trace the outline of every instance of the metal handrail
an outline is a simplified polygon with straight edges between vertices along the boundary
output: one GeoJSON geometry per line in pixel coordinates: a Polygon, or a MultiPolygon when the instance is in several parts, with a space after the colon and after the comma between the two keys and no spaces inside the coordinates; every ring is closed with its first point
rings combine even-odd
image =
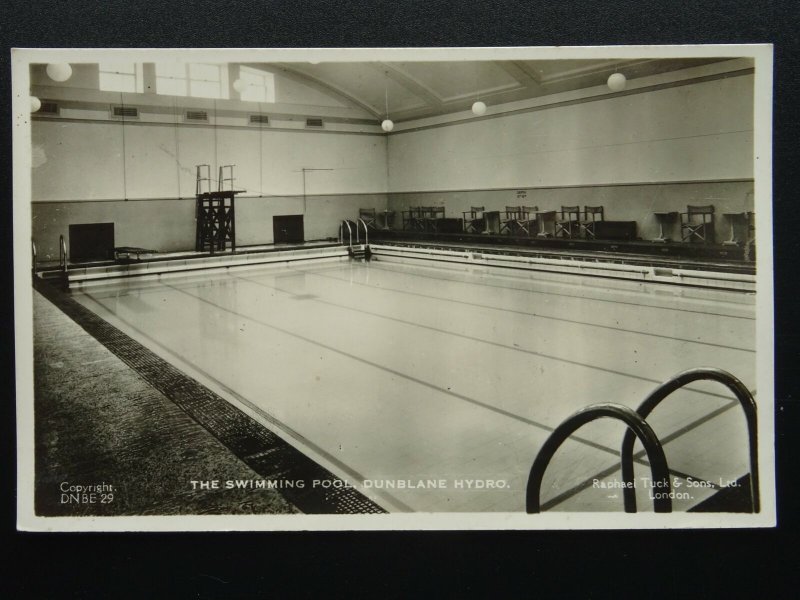
{"type": "Polygon", "coordinates": [[[356,229],[358,233],[358,223],[362,224],[364,228],[365,232],[365,244],[367,245],[369,244],[368,239],[368,231],[366,222],[362,219],[361,218],[357,219],[357,225],[356,229]]]}
{"type": "Polygon", "coordinates": [[[31,239],[32,259],[32,272],[35,276],[36,271],[37,255],[37,250],[35,242],[31,239]]]}
{"type": "Polygon", "coordinates": [[[598,404],[581,409],[567,419],[552,432],[538,453],[531,468],[526,491],[526,513],[537,513],[541,512],[540,495],[541,485],[546,468],[557,450],[566,439],[585,424],[600,418],[609,417],[625,422],[633,435],[639,438],[646,451],[651,467],[651,472],[654,485],[659,485],[658,493],[654,498],[654,511],[658,513],[667,513],[672,511],[670,478],[666,459],[662,446],[655,433],[642,416],[628,407],[616,404],[598,404]]]}
{"type": "Polygon", "coordinates": [[[348,230],[349,236],[349,248],[352,249],[352,229],[348,220],[343,220],[340,226],[339,230],[339,234],[340,243],[344,244],[343,233],[343,228],[346,224],[348,230]]]}
{"type": "MultiPolygon", "coordinates": [[[[745,385],[735,377],[722,369],[706,367],[691,369],[678,374],[654,390],[642,403],[637,410],[638,415],[645,420],[662,400],[678,389],[692,382],[700,380],[713,380],[727,386],[735,395],[743,409],[747,423],[749,444],[750,466],[750,494],[751,506],[754,513],[760,512],[759,482],[757,437],[757,412],[755,400],[745,385]]],[[[624,436],[621,452],[622,468],[622,477],[626,485],[623,489],[624,504],[626,512],[636,512],[636,501],[635,490],[627,487],[632,484],[634,477],[633,450],[635,439],[634,435],[629,429],[624,436]]]]}
{"type": "Polygon", "coordinates": [[[68,258],[66,245],[63,234],[59,237],[59,266],[62,271],[66,272],[67,268],[68,258]]]}

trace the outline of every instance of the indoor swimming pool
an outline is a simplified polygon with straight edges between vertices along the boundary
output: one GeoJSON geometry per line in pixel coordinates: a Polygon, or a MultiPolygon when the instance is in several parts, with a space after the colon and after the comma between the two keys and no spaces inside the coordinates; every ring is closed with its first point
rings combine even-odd
{"type": "MultiPolygon", "coordinates": [[[[386,259],[359,262],[340,258],[141,280],[135,278],[71,292],[79,302],[245,412],[388,511],[437,512],[517,512],[525,510],[525,487],[531,464],[549,433],[576,410],[601,401],[636,407],[651,390],[680,371],[704,365],[732,372],[755,394],[755,294],[491,267],[386,259]]],[[[677,392],[647,420],[662,440],[674,479],[689,498],[675,498],[675,511],[686,510],[711,495],[722,479],[734,480],[749,472],[745,420],[734,397],[722,386],[702,381],[677,392]]],[[[621,492],[602,485],[617,480],[623,424],[602,420],[585,426],[560,449],[545,475],[542,497],[546,510],[621,511],[621,492]]],[[[653,510],[648,488],[638,488],[640,511],[653,510]]],[[[637,477],[650,473],[638,445],[637,477]]]]}

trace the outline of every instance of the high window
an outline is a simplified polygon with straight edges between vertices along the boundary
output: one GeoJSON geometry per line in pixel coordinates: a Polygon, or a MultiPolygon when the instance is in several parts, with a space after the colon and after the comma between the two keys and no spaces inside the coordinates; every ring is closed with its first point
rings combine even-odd
{"type": "Polygon", "coordinates": [[[107,63],[101,62],[99,65],[99,89],[105,91],[130,92],[135,92],[142,93],[144,88],[142,67],[142,63],[107,63]]]}
{"type": "Polygon", "coordinates": [[[241,100],[257,102],[264,102],[275,103],[275,89],[274,74],[249,67],[243,66],[240,69],[239,78],[244,86],[240,95],[241,100]]]}
{"type": "Polygon", "coordinates": [[[229,99],[228,86],[228,74],[226,65],[199,63],[184,64],[180,63],[156,63],[156,93],[165,95],[186,96],[201,98],[229,99]]]}

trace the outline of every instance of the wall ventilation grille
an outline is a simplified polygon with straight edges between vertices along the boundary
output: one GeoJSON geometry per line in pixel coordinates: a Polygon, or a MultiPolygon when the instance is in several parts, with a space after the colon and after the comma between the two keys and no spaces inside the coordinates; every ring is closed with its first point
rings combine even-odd
{"type": "Polygon", "coordinates": [[[249,117],[249,124],[269,125],[269,116],[262,114],[251,114],[249,117]]]}
{"type": "Polygon", "coordinates": [[[112,106],[112,114],[114,117],[135,118],[139,118],[139,110],[137,107],[125,106],[112,106]]]}
{"type": "Polygon", "coordinates": [[[195,122],[208,122],[208,113],[205,111],[187,111],[185,115],[185,120],[195,122]]]}
{"type": "Polygon", "coordinates": [[[58,116],[60,113],[60,108],[58,104],[54,102],[49,102],[43,101],[40,108],[36,114],[44,114],[50,116],[58,116]]]}
{"type": "Polygon", "coordinates": [[[306,118],[306,128],[323,128],[324,124],[322,118],[306,118]]]}

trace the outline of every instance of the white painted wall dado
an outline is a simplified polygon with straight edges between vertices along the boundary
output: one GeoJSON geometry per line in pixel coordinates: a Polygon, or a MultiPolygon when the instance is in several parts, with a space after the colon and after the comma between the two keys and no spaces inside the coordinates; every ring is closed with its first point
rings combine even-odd
{"type": "Polygon", "coordinates": [[[389,189],[393,192],[505,189],[514,187],[565,186],[743,179],[753,177],[753,75],[742,75],[733,77],[537,110],[394,134],[389,137],[389,189]]]}

